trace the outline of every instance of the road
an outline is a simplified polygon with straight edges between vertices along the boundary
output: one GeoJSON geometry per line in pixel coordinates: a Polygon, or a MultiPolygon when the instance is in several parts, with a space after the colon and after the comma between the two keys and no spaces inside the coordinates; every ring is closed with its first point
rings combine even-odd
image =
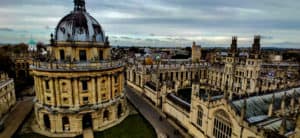
{"type": "Polygon", "coordinates": [[[0,138],[9,138],[14,134],[25,119],[28,114],[29,114],[32,109],[33,105],[33,97],[27,97],[29,98],[24,98],[24,100],[22,101],[17,101],[16,105],[14,110],[10,113],[9,114],[5,121],[5,127],[4,131],[0,133],[0,138]]]}
{"type": "Polygon", "coordinates": [[[132,89],[126,86],[125,88],[127,92],[127,96],[128,98],[134,106],[138,108],[139,112],[147,119],[157,132],[159,138],[166,138],[167,136],[171,138],[179,138],[183,137],[178,135],[179,134],[174,134],[175,129],[168,121],[164,119],[161,122],[159,118],[161,116],[159,112],[155,109],[147,102],[146,102],[144,98],[132,89]]]}

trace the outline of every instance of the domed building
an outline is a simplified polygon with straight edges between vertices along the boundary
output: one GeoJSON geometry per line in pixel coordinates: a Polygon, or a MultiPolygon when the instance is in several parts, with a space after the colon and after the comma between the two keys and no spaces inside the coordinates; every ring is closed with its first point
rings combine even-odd
{"type": "Polygon", "coordinates": [[[120,61],[116,61],[111,58],[111,50],[108,39],[105,35],[101,25],[91,16],[86,12],[84,0],[74,0],[75,5],[74,10],[60,21],[57,26],[54,35],[51,35],[51,47],[47,58],[36,59],[31,67],[34,78],[36,96],[35,105],[35,119],[41,134],[54,136],[81,135],[84,129],[92,129],[95,131],[101,131],[117,124],[127,117],[128,113],[126,99],[124,95],[124,64],[120,61]]]}

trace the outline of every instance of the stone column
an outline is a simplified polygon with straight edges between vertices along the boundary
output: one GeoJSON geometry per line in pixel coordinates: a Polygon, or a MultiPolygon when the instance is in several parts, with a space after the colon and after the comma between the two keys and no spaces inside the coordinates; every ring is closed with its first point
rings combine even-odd
{"type": "Polygon", "coordinates": [[[74,97],[72,98],[74,98],[75,108],[79,108],[80,103],[79,102],[79,98],[78,83],[78,78],[75,78],[73,82],[74,93],[74,97]]]}
{"type": "Polygon", "coordinates": [[[91,87],[92,85],[91,92],[92,98],[91,96],[92,100],[92,103],[95,104],[96,104],[96,92],[97,92],[95,88],[96,88],[95,79],[95,78],[90,79],[92,80],[91,83],[92,84],[91,87]]]}

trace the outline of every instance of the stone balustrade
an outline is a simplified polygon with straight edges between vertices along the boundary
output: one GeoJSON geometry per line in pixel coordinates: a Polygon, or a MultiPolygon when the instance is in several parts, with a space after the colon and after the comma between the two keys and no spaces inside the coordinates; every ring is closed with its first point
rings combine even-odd
{"type": "Polygon", "coordinates": [[[54,62],[46,62],[34,61],[32,65],[29,67],[32,69],[38,70],[53,71],[80,71],[99,70],[103,70],[117,68],[122,67],[124,66],[124,62],[120,60],[115,60],[117,61],[108,61],[90,62],[60,62],[62,61],[54,62]]]}

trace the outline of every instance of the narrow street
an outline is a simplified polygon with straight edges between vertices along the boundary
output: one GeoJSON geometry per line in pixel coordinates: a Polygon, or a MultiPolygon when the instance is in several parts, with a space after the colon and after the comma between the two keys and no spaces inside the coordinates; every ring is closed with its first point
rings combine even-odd
{"type": "Polygon", "coordinates": [[[5,129],[0,134],[0,138],[10,138],[15,133],[26,117],[30,112],[32,110],[33,104],[33,97],[27,97],[26,99],[25,97],[23,101],[17,101],[16,106],[14,107],[15,109],[10,113],[5,121],[5,129]]]}
{"type": "Polygon", "coordinates": [[[176,130],[168,121],[164,119],[161,122],[160,119],[160,113],[155,109],[147,102],[145,100],[142,96],[136,93],[135,90],[132,89],[127,86],[125,86],[125,88],[127,92],[127,96],[128,98],[135,107],[137,107],[141,114],[147,119],[157,132],[158,134],[158,138],[168,138],[166,137],[173,138],[181,138],[181,136],[177,134],[174,134],[175,129],[176,130]]]}

